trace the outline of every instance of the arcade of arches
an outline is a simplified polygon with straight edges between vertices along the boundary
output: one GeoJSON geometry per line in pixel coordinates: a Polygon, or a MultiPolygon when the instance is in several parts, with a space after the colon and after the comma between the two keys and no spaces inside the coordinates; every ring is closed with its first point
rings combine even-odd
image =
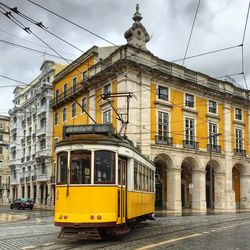
{"type": "Polygon", "coordinates": [[[235,209],[250,210],[250,166],[238,162],[230,161],[229,163],[215,158],[211,160],[202,158],[195,156],[172,157],[164,153],[163,153],[157,155],[154,160],[156,167],[156,198],[155,203],[156,209],[163,209],[170,213],[181,213],[186,210],[196,213],[205,213],[209,210],[213,210],[215,212],[232,212],[237,210],[235,209]]]}

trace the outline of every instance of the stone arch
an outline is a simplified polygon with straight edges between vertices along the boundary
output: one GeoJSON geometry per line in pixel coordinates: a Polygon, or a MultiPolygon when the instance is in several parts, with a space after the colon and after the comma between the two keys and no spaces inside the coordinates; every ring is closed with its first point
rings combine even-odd
{"type": "Polygon", "coordinates": [[[235,162],[232,168],[232,191],[233,189],[235,195],[234,196],[235,200],[236,208],[249,208],[250,206],[250,189],[249,191],[250,177],[249,172],[247,167],[244,163],[240,162],[235,162]]]}
{"type": "Polygon", "coordinates": [[[207,208],[212,209],[221,209],[223,205],[223,192],[225,180],[225,172],[222,161],[219,159],[213,159],[208,159],[205,170],[206,172],[205,180],[206,194],[206,202],[207,208]]]}
{"type": "Polygon", "coordinates": [[[201,197],[200,192],[204,193],[204,189],[202,183],[204,183],[204,174],[205,172],[198,157],[188,156],[183,159],[183,160],[181,164],[181,196],[182,208],[185,209],[191,209],[199,212],[204,210],[204,205],[201,201],[201,197]]]}
{"type": "Polygon", "coordinates": [[[154,162],[156,167],[155,186],[156,190],[155,203],[156,208],[162,209],[167,207],[167,201],[168,183],[168,179],[167,170],[169,169],[173,169],[174,167],[174,162],[173,158],[169,155],[165,153],[160,153],[154,158],[154,162]]]}

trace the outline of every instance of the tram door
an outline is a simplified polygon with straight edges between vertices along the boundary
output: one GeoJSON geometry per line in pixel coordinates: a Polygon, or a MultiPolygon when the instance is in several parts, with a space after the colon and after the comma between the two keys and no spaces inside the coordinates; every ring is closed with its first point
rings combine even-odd
{"type": "Polygon", "coordinates": [[[127,174],[127,163],[125,159],[119,158],[118,163],[118,223],[126,223],[126,201],[127,197],[126,192],[126,188],[127,182],[126,184],[127,174]]]}

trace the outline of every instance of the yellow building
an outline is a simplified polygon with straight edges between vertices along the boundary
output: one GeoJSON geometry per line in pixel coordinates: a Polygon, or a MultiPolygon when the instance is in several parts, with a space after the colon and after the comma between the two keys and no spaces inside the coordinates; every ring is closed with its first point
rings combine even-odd
{"type": "MultiPolygon", "coordinates": [[[[250,209],[250,166],[248,162],[249,150],[249,143],[250,115],[248,91],[239,88],[227,81],[220,81],[202,73],[196,72],[179,65],[160,59],[147,50],[146,45],[150,38],[145,28],[141,23],[142,16],[137,9],[133,17],[134,24],[125,34],[128,43],[122,46],[105,47],[101,48],[94,46],[62,71],[56,76],[53,85],[54,97],[51,105],[53,109],[53,146],[62,139],[63,126],[77,124],[100,123],[112,123],[118,132],[122,125],[109,103],[101,98],[102,94],[131,92],[136,96],[130,100],[129,123],[127,129],[127,135],[143,153],[155,162],[157,168],[156,183],[156,206],[172,213],[182,213],[183,209],[192,209],[192,212],[205,213],[209,207],[217,211],[234,211],[238,208],[245,209],[250,209]]],[[[126,119],[126,98],[117,98],[113,97],[109,100],[116,111],[126,119]]]]}

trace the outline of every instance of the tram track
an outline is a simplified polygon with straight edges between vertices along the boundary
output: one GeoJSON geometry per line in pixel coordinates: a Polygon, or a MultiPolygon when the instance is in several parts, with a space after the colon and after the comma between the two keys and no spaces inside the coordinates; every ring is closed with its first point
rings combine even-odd
{"type": "MultiPolygon", "coordinates": [[[[165,235],[170,235],[177,234],[182,232],[186,232],[192,230],[204,229],[205,228],[206,230],[211,229],[215,226],[219,225],[223,225],[241,221],[247,221],[247,219],[250,223],[250,217],[246,218],[239,218],[231,220],[222,221],[211,223],[205,223],[201,225],[193,226],[180,229],[176,229],[176,227],[183,227],[187,225],[181,225],[175,226],[175,230],[163,232],[161,233],[157,233],[149,235],[144,235],[143,237],[139,237],[134,239],[126,240],[123,242],[117,242],[112,241],[112,244],[104,244],[100,246],[94,248],[90,248],[93,250],[102,249],[104,249],[108,247],[112,247],[123,244],[132,243],[137,241],[139,242],[146,239],[151,239],[159,237],[165,235]]],[[[75,247],[64,249],[66,250],[70,250],[75,248],[78,246],[73,246],[75,247]]],[[[200,223],[201,222],[196,222],[196,224],[200,223]]],[[[160,228],[162,225],[157,226],[160,228]]],[[[192,225],[194,224],[193,222],[192,225]]]]}

